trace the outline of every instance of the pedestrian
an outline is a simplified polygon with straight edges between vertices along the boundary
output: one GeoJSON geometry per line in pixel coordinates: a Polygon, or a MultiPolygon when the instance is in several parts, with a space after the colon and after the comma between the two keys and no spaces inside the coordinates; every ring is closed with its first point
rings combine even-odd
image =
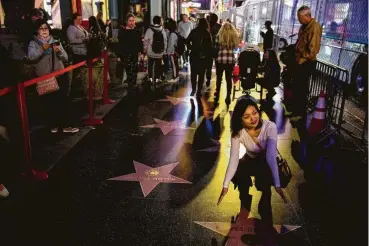
{"type": "Polygon", "coordinates": [[[195,29],[192,30],[187,39],[187,44],[189,48],[190,52],[191,76],[191,80],[192,88],[191,97],[197,92],[197,97],[201,97],[201,91],[204,83],[205,71],[210,58],[212,60],[212,42],[211,35],[209,31],[209,26],[205,18],[200,18],[198,25],[195,29]],[[196,89],[196,85],[199,87],[196,89]]]}
{"type": "Polygon", "coordinates": [[[162,67],[163,57],[164,53],[167,48],[167,40],[165,31],[162,25],[162,18],[159,16],[153,16],[153,23],[146,31],[144,38],[144,50],[148,57],[148,73],[149,81],[155,83],[159,82],[162,74],[162,67]]]}
{"type": "Polygon", "coordinates": [[[119,51],[120,57],[123,63],[124,68],[127,74],[128,90],[129,92],[134,94],[136,91],[137,74],[138,70],[138,64],[139,58],[142,59],[143,45],[141,37],[141,33],[140,30],[136,29],[135,21],[135,17],[133,14],[129,13],[126,18],[127,25],[126,25],[125,29],[120,29],[118,38],[119,42],[119,51]]]}
{"type": "Polygon", "coordinates": [[[306,118],[306,113],[308,101],[309,81],[313,71],[315,71],[317,55],[319,53],[320,49],[322,33],[322,27],[311,15],[311,9],[307,6],[302,6],[297,13],[299,21],[302,24],[299,30],[298,37],[296,44],[296,65],[295,65],[292,84],[292,89],[293,105],[291,121],[304,121],[306,118]]]}
{"type": "Polygon", "coordinates": [[[234,54],[234,49],[239,46],[240,40],[239,33],[233,25],[228,22],[225,22],[219,31],[219,32],[214,43],[214,48],[216,56],[215,60],[216,62],[216,76],[217,74],[216,83],[216,89],[215,96],[218,97],[220,92],[223,74],[224,71],[227,85],[227,94],[225,102],[228,106],[230,103],[230,96],[232,88],[232,76],[233,68],[236,62],[234,54]]]}

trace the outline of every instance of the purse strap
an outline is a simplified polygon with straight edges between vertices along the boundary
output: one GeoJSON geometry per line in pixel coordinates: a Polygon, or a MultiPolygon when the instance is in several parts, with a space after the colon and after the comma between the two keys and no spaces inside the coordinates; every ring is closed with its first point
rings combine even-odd
{"type": "Polygon", "coordinates": [[[55,48],[51,47],[52,51],[52,67],[51,72],[54,72],[55,64],[55,59],[54,55],[55,57],[54,49],[55,48]]]}

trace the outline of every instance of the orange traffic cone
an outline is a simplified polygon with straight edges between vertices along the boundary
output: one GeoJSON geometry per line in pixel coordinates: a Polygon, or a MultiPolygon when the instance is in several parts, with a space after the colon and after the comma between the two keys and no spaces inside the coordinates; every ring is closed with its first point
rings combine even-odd
{"type": "Polygon", "coordinates": [[[313,117],[310,124],[308,131],[308,135],[311,136],[312,136],[320,132],[324,129],[325,119],[325,95],[324,91],[321,91],[316,106],[315,110],[313,113],[313,117]]]}

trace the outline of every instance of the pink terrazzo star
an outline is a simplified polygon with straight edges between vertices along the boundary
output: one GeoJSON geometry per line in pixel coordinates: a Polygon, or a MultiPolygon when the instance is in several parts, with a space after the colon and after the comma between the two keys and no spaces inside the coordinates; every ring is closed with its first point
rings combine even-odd
{"type": "Polygon", "coordinates": [[[141,163],[134,161],[133,160],[136,172],[130,174],[124,175],[109,179],[107,180],[124,181],[136,181],[140,182],[141,189],[145,197],[150,194],[151,191],[160,183],[178,183],[191,184],[191,182],[182,179],[172,175],[170,173],[178,164],[178,162],[158,167],[151,167],[141,163]]]}
{"type": "Polygon", "coordinates": [[[141,126],[139,127],[146,128],[160,128],[163,134],[166,135],[170,132],[175,129],[194,129],[196,128],[187,127],[182,120],[176,121],[165,121],[154,118],[156,124],[141,126]]]}
{"type": "Polygon", "coordinates": [[[280,234],[284,234],[297,229],[301,226],[281,225],[274,225],[274,229],[266,226],[261,220],[254,218],[249,218],[249,211],[245,209],[242,209],[237,218],[235,223],[227,222],[210,222],[194,221],[195,223],[220,234],[228,238],[226,245],[231,246],[257,245],[261,244],[246,244],[240,239],[244,235],[251,235],[255,236],[257,235],[259,239],[265,242],[272,239],[275,233],[280,234]]]}

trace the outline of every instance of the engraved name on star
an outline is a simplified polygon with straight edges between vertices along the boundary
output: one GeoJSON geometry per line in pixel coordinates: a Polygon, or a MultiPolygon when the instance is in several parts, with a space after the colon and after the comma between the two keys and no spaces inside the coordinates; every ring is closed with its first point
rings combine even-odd
{"type": "Polygon", "coordinates": [[[249,217],[250,212],[246,209],[242,209],[234,223],[228,222],[211,222],[195,221],[193,222],[215,232],[227,237],[227,244],[225,244],[229,246],[248,245],[261,245],[259,244],[271,239],[276,232],[281,235],[297,229],[302,226],[282,225],[274,225],[273,228],[268,226],[261,220],[255,218],[249,217]],[[250,240],[246,243],[241,239],[244,235],[249,236],[250,240]]]}
{"type": "Polygon", "coordinates": [[[143,126],[139,126],[142,128],[160,128],[163,134],[166,135],[173,130],[178,129],[185,129],[183,130],[190,129],[194,129],[196,128],[186,126],[183,120],[173,121],[166,121],[154,118],[154,122],[155,120],[156,124],[147,125],[143,126]]]}
{"type": "Polygon", "coordinates": [[[144,197],[150,194],[153,189],[160,183],[176,183],[191,184],[191,182],[177,177],[170,174],[170,172],[180,163],[178,162],[169,164],[157,167],[151,167],[133,160],[136,173],[129,174],[116,177],[107,180],[120,181],[139,181],[144,197]]]}

